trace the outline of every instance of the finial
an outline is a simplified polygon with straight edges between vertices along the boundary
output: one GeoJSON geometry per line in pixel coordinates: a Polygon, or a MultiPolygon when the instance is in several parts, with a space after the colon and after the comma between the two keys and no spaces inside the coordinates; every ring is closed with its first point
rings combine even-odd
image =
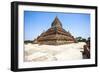
{"type": "Polygon", "coordinates": [[[57,14],[55,18],[56,19],[58,19],[57,14]]]}

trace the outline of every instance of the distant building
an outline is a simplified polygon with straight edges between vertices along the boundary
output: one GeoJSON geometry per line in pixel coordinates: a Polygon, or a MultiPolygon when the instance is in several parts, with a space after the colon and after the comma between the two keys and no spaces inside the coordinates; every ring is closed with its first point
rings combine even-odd
{"type": "Polygon", "coordinates": [[[50,45],[60,45],[64,44],[75,43],[76,41],[74,37],[69,33],[71,32],[67,32],[64,28],[63,30],[62,24],[59,20],[57,16],[56,17],[52,23],[51,25],[51,29],[50,27],[46,32],[44,32],[33,41],[33,43],[43,44],[50,45]]]}

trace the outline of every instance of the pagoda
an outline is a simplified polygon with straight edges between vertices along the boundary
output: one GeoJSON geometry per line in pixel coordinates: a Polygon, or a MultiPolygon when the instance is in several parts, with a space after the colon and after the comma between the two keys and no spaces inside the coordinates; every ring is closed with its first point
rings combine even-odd
{"type": "Polygon", "coordinates": [[[76,43],[76,41],[74,37],[69,33],[71,32],[69,32],[64,29],[63,30],[62,24],[58,18],[57,15],[51,25],[51,29],[50,27],[47,31],[44,32],[33,41],[33,43],[41,44],[50,45],[59,45],[72,43],[76,43]]]}

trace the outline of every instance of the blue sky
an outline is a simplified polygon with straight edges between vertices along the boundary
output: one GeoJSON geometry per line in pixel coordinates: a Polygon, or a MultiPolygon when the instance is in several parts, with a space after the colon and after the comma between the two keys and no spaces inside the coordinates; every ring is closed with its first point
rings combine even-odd
{"type": "Polygon", "coordinates": [[[56,12],[58,13],[54,12],[40,12],[28,11],[24,11],[24,40],[35,40],[33,39],[40,35],[43,31],[45,31],[52,26],[51,25],[51,24],[55,18],[57,16],[61,22],[63,27],[66,31],[68,31],[75,37],[82,36],[80,37],[86,38],[90,37],[90,14],[74,13],[60,13],[56,12]]]}

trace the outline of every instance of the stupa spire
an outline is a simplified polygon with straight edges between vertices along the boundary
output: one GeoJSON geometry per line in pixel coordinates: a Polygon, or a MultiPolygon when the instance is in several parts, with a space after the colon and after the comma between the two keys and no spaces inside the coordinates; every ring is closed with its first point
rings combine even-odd
{"type": "Polygon", "coordinates": [[[57,15],[52,23],[51,27],[58,27],[62,28],[62,24],[58,18],[57,15]]]}

